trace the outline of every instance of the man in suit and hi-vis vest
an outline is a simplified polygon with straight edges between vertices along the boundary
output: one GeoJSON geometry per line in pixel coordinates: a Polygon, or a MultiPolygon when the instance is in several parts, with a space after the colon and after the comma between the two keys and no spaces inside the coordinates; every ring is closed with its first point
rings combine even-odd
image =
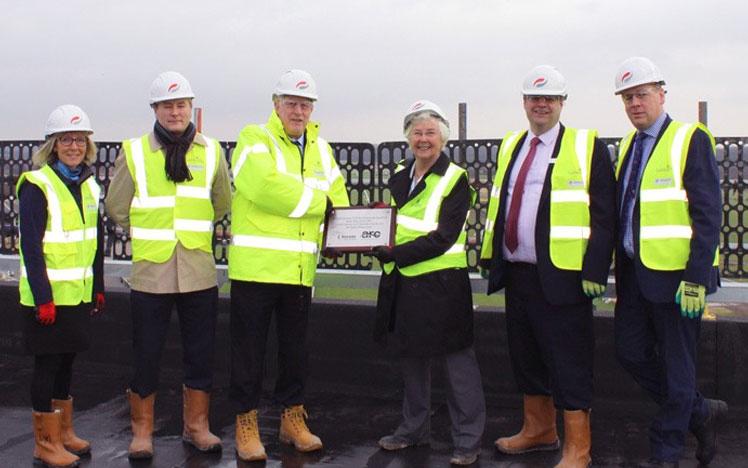
{"type": "Polygon", "coordinates": [[[530,71],[523,83],[523,103],[529,124],[529,131],[511,132],[504,136],[497,157],[497,168],[491,195],[481,253],[481,267],[489,273],[488,294],[505,288],[508,345],[516,382],[524,397],[524,423],[519,433],[496,440],[495,445],[500,452],[510,454],[559,449],[560,444],[556,428],[556,408],[564,412],[564,452],[558,467],[585,467],[591,462],[590,413],[592,394],[594,340],[592,299],[604,294],[614,245],[615,221],[615,182],[608,148],[596,137],[596,131],[567,127],[558,122],[567,95],[565,79],[553,66],[541,65],[530,71]]]}
{"type": "Polygon", "coordinates": [[[724,401],[705,399],[696,389],[695,361],[702,313],[705,307],[705,295],[715,291],[719,283],[717,253],[722,212],[718,170],[713,137],[703,125],[674,121],[664,110],[665,95],[663,74],[648,58],[632,56],[621,64],[615,77],[615,94],[621,96],[627,116],[636,130],[622,139],[617,170],[618,238],[616,246],[616,271],[617,301],[615,311],[615,340],[618,360],[661,408],[650,427],[651,458],[639,466],[677,466],[683,451],[686,433],[691,431],[699,441],[695,457],[706,466],[715,455],[717,425],[728,410],[724,401]]]}

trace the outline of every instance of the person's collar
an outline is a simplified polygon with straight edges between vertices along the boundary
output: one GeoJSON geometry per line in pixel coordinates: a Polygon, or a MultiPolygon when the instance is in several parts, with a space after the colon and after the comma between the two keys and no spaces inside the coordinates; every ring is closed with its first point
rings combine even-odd
{"type": "MultiPolygon", "coordinates": [[[[432,166],[428,169],[424,175],[424,177],[430,173],[435,173],[441,176],[445,174],[450,164],[450,160],[446,153],[442,151],[437,159],[432,166]]],[[[407,167],[408,172],[411,178],[413,177],[415,169],[415,157],[409,163],[407,167]]]]}
{"type": "MultiPolygon", "coordinates": [[[[151,132],[148,137],[149,144],[152,152],[158,151],[163,147],[156,137],[154,132],[151,132]]],[[[193,143],[203,146],[207,146],[207,142],[202,134],[198,132],[193,139],[193,143]]]]}
{"type": "Polygon", "coordinates": [[[558,137],[560,130],[561,125],[559,121],[555,125],[545,132],[539,135],[535,135],[532,130],[528,130],[527,142],[529,142],[532,138],[537,137],[544,145],[551,146],[554,144],[558,137]]]}
{"type": "Polygon", "coordinates": [[[667,113],[663,111],[660,115],[651,126],[641,132],[650,137],[656,139],[658,136],[667,118],[667,113]]]}
{"type": "MultiPolygon", "coordinates": [[[[267,129],[272,133],[280,137],[285,141],[292,141],[286,134],[282,122],[276,112],[273,109],[266,125],[267,129]]],[[[319,123],[311,120],[307,124],[304,134],[304,138],[312,144],[315,143],[319,130],[319,123]]]]}

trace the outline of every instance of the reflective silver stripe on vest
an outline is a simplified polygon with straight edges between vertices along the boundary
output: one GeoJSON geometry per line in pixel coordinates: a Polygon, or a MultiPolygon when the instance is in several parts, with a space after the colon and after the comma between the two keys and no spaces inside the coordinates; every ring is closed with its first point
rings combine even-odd
{"type": "Polygon", "coordinates": [[[685,190],[672,188],[667,188],[665,189],[655,189],[643,190],[641,191],[640,200],[643,202],[678,201],[687,201],[687,194],[685,190]]]}
{"type": "MultiPolygon", "coordinates": [[[[288,216],[292,218],[298,218],[304,215],[308,210],[313,199],[314,194],[312,189],[318,189],[326,192],[329,191],[330,183],[327,181],[323,181],[312,178],[302,178],[300,175],[288,173],[284,154],[279,145],[277,140],[271,132],[263,125],[259,126],[262,128],[272,141],[276,149],[276,167],[279,172],[292,177],[304,183],[305,187],[300,199],[293,211],[288,216]]],[[[321,159],[324,159],[322,154],[320,154],[321,159]]]]}
{"type": "Polygon", "coordinates": [[[36,171],[34,175],[44,183],[47,188],[47,203],[50,214],[50,221],[51,232],[54,232],[64,236],[61,205],[57,196],[54,190],[54,187],[46,175],[40,171],[36,171]]]}
{"type": "Polygon", "coordinates": [[[641,189],[640,194],[640,202],[687,201],[687,196],[686,192],[682,187],[682,179],[680,174],[681,160],[684,148],[686,135],[694,125],[683,125],[676,131],[671,148],[670,155],[672,174],[673,187],[641,189]]]}
{"type": "Polygon", "coordinates": [[[577,131],[575,146],[575,152],[581,172],[581,177],[584,188],[588,187],[587,162],[587,139],[589,130],[585,129],[581,129],[577,131]]]}
{"type": "Polygon", "coordinates": [[[401,225],[411,230],[422,232],[426,233],[434,230],[438,227],[438,223],[434,222],[431,222],[408,216],[399,214],[396,217],[396,221],[398,225],[401,225]]]}
{"type": "Polygon", "coordinates": [[[551,190],[551,203],[570,202],[574,202],[585,203],[589,206],[589,195],[586,191],[582,190],[551,190]]]}
{"type": "Polygon", "coordinates": [[[663,225],[659,226],[642,226],[640,229],[640,240],[651,239],[676,238],[681,238],[690,239],[692,236],[692,231],[690,226],[676,225],[663,225]]]}
{"type": "MultiPolygon", "coordinates": [[[[132,198],[131,206],[135,208],[172,208],[176,206],[176,196],[149,197],[147,187],[146,169],[142,141],[142,137],[131,140],[132,159],[135,166],[136,181],[138,188],[138,196],[132,198]]],[[[205,187],[199,187],[176,184],[176,195],[185,198],[209,199],[214,177],[216,165],[216,141],[203,135],[206,143],[205,148],[205,158],[206,162],[205,175],[205,187]]]]}
{"type": "Polygon", "coordinates": [[[571,226],[552,226],[550,229],[550,238],[561,239],[585,239],[589,238],[591,232],[589,227],[571,226]]]}
{"type": "MultiPolygon", "coordinates": [[[[50,230],[45,231],[44,237],[43,241],[47,243],[71,243],[80,242],[89,239],[95,239],[97,236],[97,228],[88,228],[72,230],[64,230],[62,222],[62,211],[60,203],[53,186],[47,175],[37,170],[33,176],[42,181],[47,188],[46,194],[47,204],[50,214],[50,230]]],[[[86,181],[93,198],[98,202],[100,194],[100,188],[92,178],[93,176],[86,181]]]]}
{"type": "Polygon", "coordinates": [[[265,144],[261,143],[256,144],[251,146],[246,146],[243,150],[238,159],[236,165],[232,169],[233,176],[236,178],[246,161],[249,154],[270,154],[269,148],[265,144]]]}
{"type": "Polygon", "coordinates": [[[268,250],[274,250],[305,253],[312,254],[316,254],[318,249],[316,242],[268,237],[236,234],[232,236],[232,245],[242,247],[247,247],[268,250]]]}
{"type": "Polygon", "coordinates": [[[463,254],[465,251],[465,245],[460,243],[456,243],[445,252],[445,256],[447,254],[463,254]]]}
{"type": "MultiPolygon", "coordinates": [[[[84,268],[52,269],[46,269],[47,276],[50,281],[77,281],[93,277],[93,271],[92,267],[86,267],[84,268]]],[[[25,266],[21,266],[21,277],[27,277],[27,272],[25,266]]]]}
{"type": "Polygon", "coordinates": [[[492,232],[494,229],[494,221],[489,219],[487,219],[486,222],[485,231],[490,232],[492,232]]]}
{"type": "Polygon", "coordinates": [[[456,172],[459,170],[454,164],[450,164],[444,176],[440,179],[431,196],[428,202],[423,219],[430,222],[436,223],[438,214],[439,207],[441,206],[441,201],[447,186],[456,172]]]}

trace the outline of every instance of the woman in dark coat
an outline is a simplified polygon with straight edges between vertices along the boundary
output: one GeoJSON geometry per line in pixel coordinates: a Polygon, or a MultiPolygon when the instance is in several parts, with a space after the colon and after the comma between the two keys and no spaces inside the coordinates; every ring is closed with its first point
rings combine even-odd
{"type": "Polygon", "coordinates": [[[31,387],[35,441],[34,459],[48,466],[78,466],[79,455],[90,453],[90,443],[76,436],[72,422],[73,399],[70,395],[72,367],[76,354],[89,348],[91,314],[103,311],[104,304],[103,286],[102,223],[99,213],[100,190],[90,166],[96,156],[96,148],[90,136],[93,132],[87,115],[77,106],[63,104],[49,115],[45,131],[46,141],[33,156],[34,170],[21,174],[17,187],[19,201],[21,269],[19,285],[21,308],[25,318],[24,338],[28,352],[34,355],[34,369],[31,387]]]}
{"type": "Polygon", "coordinates": [[[393,203],[398,209],[395,247],[376,247],[374,254],[382,263],[383,271],[378,296],[376,334],[378,338],[386,338],[400,356],[404,381],[403,421],[393,434],[380,438],[379,445],[386,450],[396,450],[411,446],[429,443],[431,362],[436,361],[444,365],[448,385],[447,400],[451,420],[454,449],[451,463],[461,465],[472,464],[478,458],[485,421],[485,403],[480,374],[473,347],[473,310],[465,247],[465,223],[468,211],[474,200],[474,192],[468,183],[467,173],[441,152],[449,136],[448,123],[441,109],[432,102],[421,100],[411,106],[404,119],[404,133],[415,158],[399,168],[389,181],[393,203]]]}

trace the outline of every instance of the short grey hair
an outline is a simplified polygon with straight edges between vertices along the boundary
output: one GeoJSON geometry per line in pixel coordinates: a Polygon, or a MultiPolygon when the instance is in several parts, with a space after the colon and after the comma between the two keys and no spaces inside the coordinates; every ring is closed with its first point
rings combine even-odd
{"type": "MultiPolygon", "coordinates": [[[[33,167],[37,169],[58,159],[57,154],[54,149],[57,138],[65,133],[58,133],[48,136],[47,138],[41,147],[33,154],[32,159],[33,167]]],[[[97,148],[89,133],[86,137],[87,143],[83,163],[90,167],[97,160],[96,156],[97,148]]]]}
{"type": "Polygon", "coordinates": [[[433,119],[437,121],[441,136],[442,148],[446,145],[450,135],[450,129],[446,122],[441,118],[430,111],[425,110],[412,116],[409,120],[404,131],[404,137],[408,140],[413,127],[417,123],[431,119],[433,119]]]}

